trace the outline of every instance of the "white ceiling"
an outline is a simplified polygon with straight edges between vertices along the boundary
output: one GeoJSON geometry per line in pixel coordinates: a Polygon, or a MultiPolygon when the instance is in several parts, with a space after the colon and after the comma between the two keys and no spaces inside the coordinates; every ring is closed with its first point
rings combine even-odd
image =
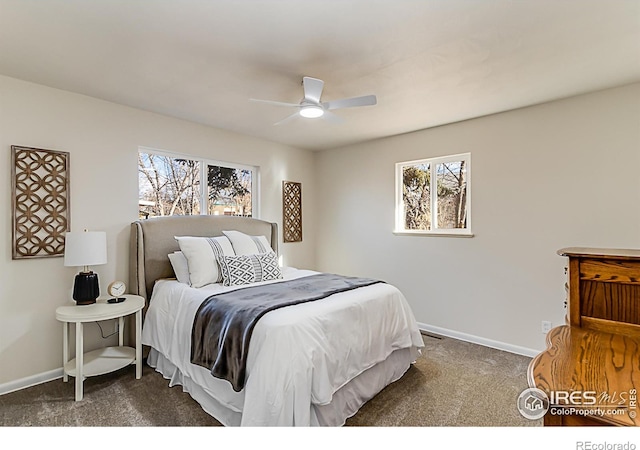
{"type": "Polygon", "coordinates": [[[435,126],[633,82],[640,81],[640,0],[137,0],[0,0],[0,74],[46,85],[298,147],[319,150],[435,126]],[[345,121],[339,125],[319,119],[298,119],[276,127],[272,124],[294,112],[285,107],[250,102],[250,97],[296,103],[302,98],[302,76],[316,77],[326,81],[322,101],[376,93],[378,105],[336,111],[345,121]]]}

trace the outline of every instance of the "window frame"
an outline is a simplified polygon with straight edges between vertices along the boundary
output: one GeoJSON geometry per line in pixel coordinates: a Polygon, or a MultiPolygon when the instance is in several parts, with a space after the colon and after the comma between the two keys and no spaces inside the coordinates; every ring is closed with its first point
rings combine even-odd
{"type": "Polygon", "coordinates": [[[395,225],[394,234],[400,235],[437,236],[462,237],[473,237],[471,225],[471,153],[460,153],[460,154],[398,162],[395,165],[395,225]],[[424,165],[429,164],[430,180],[437,180],[436,169],[438,164],[458,161],[465,161],[466,171],[466,204],[467,224],[466,228],[453,228],[443,229],[437,228],[437,186],[433,189],[433,182],[430,191],[430,206],[432,214],[431,221],[432,229],[428,230],[410,230],[405,228],[405,206],[403,198],[403,168],[407,166],[424,165]],[[435,223],[436,228],[432,228],[435,223]]]}
{"type": "MultiPolygon", "coordinates": [[[[188,159],[199,163],[200,189],[199,198],[201,206],[199,215],[208,215],[208,191],[207,168],[210,165],[242,170],[248,170],[252,171],[251,207],[251,218],[260,219],[260,167],[256,166],[205,158],[188,154],[168,151],[142,146],[138,148],[138,154],[142,153],[153,154],[173,158],[188,159]]],[[[140,196],[140,186],[138,181],[138,193],[140,196]]]]}

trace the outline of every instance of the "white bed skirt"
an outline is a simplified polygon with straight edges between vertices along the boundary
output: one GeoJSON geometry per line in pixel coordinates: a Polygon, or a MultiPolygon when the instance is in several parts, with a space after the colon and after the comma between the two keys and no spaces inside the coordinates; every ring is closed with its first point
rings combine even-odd
{"type": "MultiPolygon", "coordinates": [[[[311,426],[341,426],[367,402],[389,384],[401,378],[420,354],[416,347],[395,350],[388,358],[365,371],[335,392],[330,403],[323,405],[311,405],[311,426]]],[[[157,350],[151,348],[146,363],[169,380],[169,387],[181,385],[184,391],[200,404],[204,411],[211,415],[225,426],[240,426],[242,422],[242,411],[235,410],[219,402],[191,378],[183,374],[179,369],[157,350]]]]}

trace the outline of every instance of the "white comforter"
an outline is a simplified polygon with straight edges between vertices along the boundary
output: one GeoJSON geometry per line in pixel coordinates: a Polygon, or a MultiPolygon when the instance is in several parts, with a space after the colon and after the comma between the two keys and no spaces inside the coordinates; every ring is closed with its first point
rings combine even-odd
{"type": "MultiPolygon", "coordinates": [[[[310,425],[313,421],[310,404],[323,405],[331,402],[333,394],[342,386],[367,369],[384,360],[395,350],[405,348],[420,349],[424,345],[412,311],[401,292],[392,285],[378,284],[338,294],[342,299],[325,299],[271,311],[261,318],[253,332],[248,356],[245,388],[240,392],[233,391],[229,382],[213,377],[207,369],[190,363],[190,340],[192,323],[199,305],[210,295],[235,289],[217,284],[196,289],[172,280],[161,280],[156,283],[145,319],[141,342],[155,349],[168,359],[186,376],[202,387],[220,403],[231,410],[242,413],[242,425],[256,426],[279,425],[310,425]]],[[[318,272],[285,268],[283,274],[285,280],[311,275],[318,272]]]]}

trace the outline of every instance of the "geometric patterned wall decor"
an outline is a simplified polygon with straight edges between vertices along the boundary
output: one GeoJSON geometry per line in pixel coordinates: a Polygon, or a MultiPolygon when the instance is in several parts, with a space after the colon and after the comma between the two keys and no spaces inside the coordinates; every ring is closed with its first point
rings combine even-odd
{"type": "Polygon", "coordinates": [[[12,234],[12,259],[37,258],[63,256],[64,252],[65,234],[70,228],[69,153],[65,152],[24,147],[12,146],[12,234]]]}
{"type": "Polygon", "coordinates": [[[302,188],[301,183],[295,182],[283,181],[283,242],[298,242],[302,241],[302,188]]]}

